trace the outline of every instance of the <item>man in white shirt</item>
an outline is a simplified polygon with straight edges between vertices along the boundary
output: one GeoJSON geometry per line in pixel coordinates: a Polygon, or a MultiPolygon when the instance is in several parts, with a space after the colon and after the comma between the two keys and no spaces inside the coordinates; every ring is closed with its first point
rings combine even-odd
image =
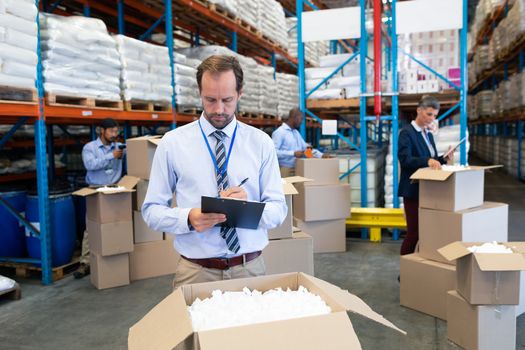
{"type": "Polygon", "coordinates": [[[261,275],[265,273],[264,262],[260,254],[268,242],[267,230],[279,226],[286,216],[287,211],[275,149],[270,138],[262,131],[237,121],[235,114],[236,107],[242,93],[243,73],[239,63],[235,57],[218,55],[204,60],[197,70],[197,79],[203,106],[203,112],[199,120],[169,132],[162,138],[154,157],[147,194],[142,209],[144,220],[153,229],[175,235],[174,246],[182,257],[176,269],[174,287],[184,284],[261,275]],[[263,202],[265,206],[258,228],[254,230],[221,226],[226,219],[224,214],[201,212],[201,196],[217,196],[263,202]],[[172,196],[175,192],[178,206],[172,209],[172,196]]]}
{"type": "MultiPolygon", "coordinates": [[[[295,175],[295,164],[296,158],[302,158],[306,157],[306,152],[309,146],[302,137],[298,130],[303,120],[303,114],[299,108],[294,108],[290,110],[289,114],[280,127],[273,132],[272,137],[277,153],[280,168],[281,176],[286,177],[295,175]]],[[[316,149],[312,149],[312,157],[317,158],[331,158],[330,154],[324,154],[316,149]]]]}

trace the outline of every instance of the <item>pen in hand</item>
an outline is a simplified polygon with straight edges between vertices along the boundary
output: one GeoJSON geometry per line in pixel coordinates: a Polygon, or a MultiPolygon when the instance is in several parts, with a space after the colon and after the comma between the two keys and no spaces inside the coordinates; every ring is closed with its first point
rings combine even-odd
{"type": "Polygon", "coordinates": [[[245,178],[245,179],[241,181],[241,183],[236,187],[240,187],[246,183],[249,179],[250,178],[245,178]]]}

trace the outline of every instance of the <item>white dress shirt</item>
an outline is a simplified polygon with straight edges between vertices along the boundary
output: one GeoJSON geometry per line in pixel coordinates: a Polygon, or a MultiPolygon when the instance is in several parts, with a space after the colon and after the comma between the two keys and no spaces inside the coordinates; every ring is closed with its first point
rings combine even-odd
{"type": "MultiPolygon", "coordinates": [[[[153,229],[175,235],[174,245],[176,250],[185,257],[193,258],[228,257],[262,250],[268,243],[267,229],[278,227],[286,217],[287,209],[275,149],[271,139],[262,131],[238,121],[234,118],[222,131],[227,135],[224,140],[225,149],[229,150],[236,124],[237,130],[227,169],[229,183],[231,187],[239,185],[246,177],[250,179],[242,186],[247,193],[247,199],[266,203],[258,229],[254,230],[237,228],[237,232],[240,244],[240,251],[236,254],[228,250],[225,240],[221,237],[219,226],[203,232],[190,231],[188,224],[188,214],[192,208],[201,208],[201,196],[218,196],[215,167],[197,121],[180,127],[165,134],[157,148],[152,166],[147,194],[142,209],[144,220],[153,229]],[[177,208],[172,208],[172,193],[176,194],[177,208]]],[[[217,131],[202,115],[199,120],[213,152],[217,142],[212,133],[217,131]]]]}

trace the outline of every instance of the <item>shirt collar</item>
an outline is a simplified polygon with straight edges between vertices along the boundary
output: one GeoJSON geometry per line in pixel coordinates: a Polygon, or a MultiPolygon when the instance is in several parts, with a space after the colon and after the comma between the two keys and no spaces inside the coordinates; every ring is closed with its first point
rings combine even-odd
{"type": "Polygon", "coordinates": [[[293,132],[295,130],[291,128],[287,123],[283,123],[283,127],[284,129],[289,130],[293,132]]]}
{"type": "MultiPolygon", "coordinates": [[[[209,136],[218,129],[215,128],[204,116],[204,111],[201,115],[200,119],[199,119],[203,130],[205,135],[209,136]]],[[[221,129],[228,137],[232,138],[235,128],[237,124],[237,120],[235,116],[232,120],[225,128],[221,129]]]]}
{"type": "Polygon", "coordinates": [[[101,137],[98,137],[95,142],[96,142],[97,149],[98,148],[102,147],[106,147],[113,148],[115,143],[116,142],[111,142],[110,144],[106,145],[103,144],[100,138],[101,137]]]}
{"type": "Polygon", "coordinates": [[[415,121],[414,119],[411,123],[411,124],[414,128],[417,131],[421,133],[422,131],[423,133],[423,130],[415,121]]]}

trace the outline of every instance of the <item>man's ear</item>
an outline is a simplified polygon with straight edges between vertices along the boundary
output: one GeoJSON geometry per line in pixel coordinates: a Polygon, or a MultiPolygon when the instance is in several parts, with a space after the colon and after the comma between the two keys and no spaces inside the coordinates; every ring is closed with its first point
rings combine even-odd
{"type": "Polygon", "coordinates": [[[243,94],[243,90],[241,89],[238,94],[238,102],[240,100],[243,94]]]}

